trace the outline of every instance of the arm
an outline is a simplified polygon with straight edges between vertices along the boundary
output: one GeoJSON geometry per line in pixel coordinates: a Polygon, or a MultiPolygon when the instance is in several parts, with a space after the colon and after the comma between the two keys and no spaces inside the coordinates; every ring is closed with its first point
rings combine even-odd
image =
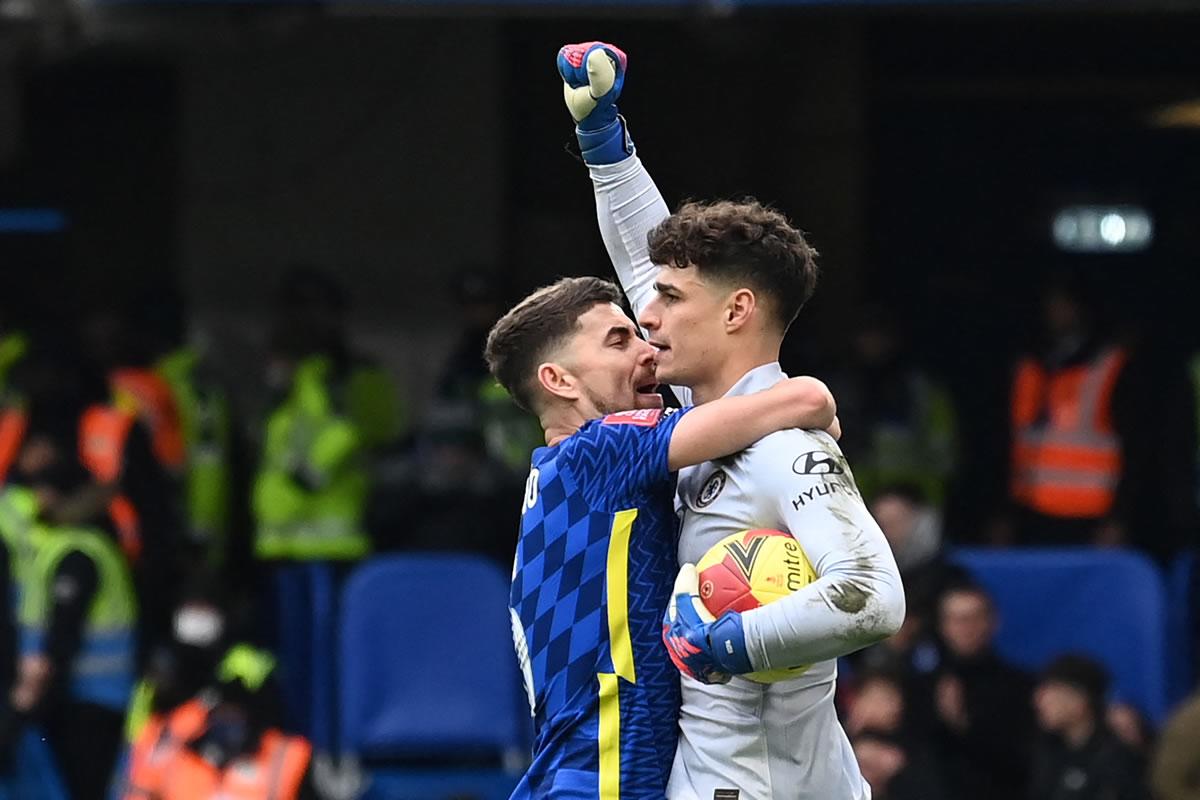
{"type": "MultiPolygon", "coordinates": [[[[558,59],[559,70],[564,80],[564,92],[568,108],[577,124],[576,131],[584,161],[588,166],[594,189],[600,231],[611,261],[636,318],[654,296],[653,284],[659,268],[649,260],[647,238],[650,231],[671,214],[661,194],[635,152],[624,119],[620,117],[615,104],[623,86],[626,63],[625,54],[611,45],[591,42],[562,47],[558,59]]],[[[691,403],[690,389],[672,386],[672,390],[685,406],[691,403]]]]}
{"type": "Polygon", "coordinates": [[[819,436],[781,437],[769,439],[754,474],[763,476],[764,518],[778,520],[778,528],[790,531],[804,549],[819,579],[783,599],[743,614],[748,659],[755,670],[789,667],[843,656],[897,633],[905,616],[905,600],[899,572],[886,539],[864,505],[838,447],[819,436]],[[818,444],[818,455],[833,457],[835,471],[804,474],[807,462],[795,463],[806,455],[798,449],[818,444]]]}
{"type": "Polygon", "coordinates": [[[98,573],[92,561],[81,553],[75,552],[64,557],[56,570],[51,587],[51,608],[44,638],[37,653],[21,656],[17,680],[12,692],[12,706],[23,715],[36,714],[54,686],[70,675],[70,667],[80,648],[86,616],[98,587],[98,573]]]}
{"type": "Polygon", "coordinates": [[[834,424],[836,411],[834,399],[824,383],[812,377],[797,377],[782,382],[764,391],[751,395],[722,398],[695,408],[675,426],[668,453],[669,470],[673,471],[741,451],[771,433],[793,427],[823,429],[834,424]]]}
{"type": "Polygon", "coordinates": [[[695,566],[687,564],[681,569],[670,608],[664,618],[664,641],[680,671],[708,683],[727,681],[729,675],[800,666],[848,654],[896,633],[904,619],[905,601],[898,568],[885,538],[865,507],[837,446],[823,434],[787,433],[768,438],[746,453],[743,469],[761,480],[757,516],[763,526],[789,531],[802,546],[818,577],[813,583],[777,601],[743,613],[728,611],[713,622],[700,601],[695,566]]]}

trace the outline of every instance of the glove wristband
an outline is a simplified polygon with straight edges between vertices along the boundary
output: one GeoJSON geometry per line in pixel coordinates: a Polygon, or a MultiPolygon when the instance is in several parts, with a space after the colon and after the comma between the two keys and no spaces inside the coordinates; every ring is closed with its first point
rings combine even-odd
{"type": "Polygon", "coordinates": [[[587,130],[577,127],[576,132],[583,160],[590,165],[606,165],[623,161],[636,151],[628,133],[624,118],[619,115],[613,122],[597,130],[587,130]]]}
{"type": "Polygon", "coordinates": [[[731,674],[745,674],[753,671],[745,643],[745,637],[740,614],[728,611],[709,627],[708,636],[713,659],[719,666],[721,671],[731,674]]]}

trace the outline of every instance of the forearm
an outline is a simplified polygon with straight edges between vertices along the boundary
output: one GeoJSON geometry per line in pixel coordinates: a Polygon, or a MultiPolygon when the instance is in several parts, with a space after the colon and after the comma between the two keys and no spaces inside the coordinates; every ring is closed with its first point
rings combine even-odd
{"type": "Polygon", "coordinates": [[[755,670],[785,668],[841,657],[886,638],[899,630],[905,611],[904,594],[895,567],[864,556],[851,557],[808,586],[787,597],[744,614],[747,650],[755,670]]]}
{"type": "Polygon", "coordinates": [[[638,157],[634,155],[615,164],[590,166],[589,171],[593,184],[600,232],[620,283],[636,316],[654,297],[653,284],[659,268],[649,260],[647,234],[669,216],[670,212],[656,185],[638,157]]]}
{"type": "Polygon", "coordinates": [[[750,395],[723,398],[694,408],[678,423],[671,440],[668,460],[671,471],[741,451],[768,435],[777,431],[795,427],[824,430],[834,421],[836,412],[834,399],[825,384],[815,378],[799,377],[762,392],[750,395]]]}

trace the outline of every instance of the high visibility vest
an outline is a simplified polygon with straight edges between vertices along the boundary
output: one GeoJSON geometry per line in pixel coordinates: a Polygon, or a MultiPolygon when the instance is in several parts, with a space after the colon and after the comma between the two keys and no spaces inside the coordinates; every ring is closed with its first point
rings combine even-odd
{"type": "Polygon", "coordinates": [[[39,525],[33,531],[34,551],[33,562],[25,576],[20,608],[21,648],[23,655],[42,652],[52,601],[54,574],[63,558],[74,552],[81,552],[93,561],[98,575],[98,586],[85,620],[80,648],[69,668],[68,691],[73,698],[121,711],[127,707],[135,678],[135,652],[136,602],[128,567],[123,555],[105,534],[93,530],[39,525]]]}
{"type": "Polygon", "coordinates": [[[28,426],[28,415],[22,404],[12,406],[0,406],[0,484],[5,483],[9,472],[14,464],[22,446],[28,426]]]}
{"type": "MultiPolygon", "coordinates": [[[[275,658],[268,652],[240,642],[228,650],[217,667],[213,679],[218,683],[240,682],[247,691],[258,692],[277,665],[275,658]]],[[[126,717],[125,737],[131,745],[143,740],[142,734],[157,716],[153,712],[155,688],[148,680],[141,680],[135,688],[126,717]]]]}
{"type": "Polygon", "coordinates": [[[37,524],[38,503],[33,492],[27,488],[11,485],[0,491],[0,536],[9,552],[11,582],[13,595],[10,610],[15,612],[19,608],[21,589],[27,572],[33,560],[34,529],[37,524]]]}
{"type": "Polygon", "coordinates": [[[198,354],[191,349],[182,348],[161,359],[156,368],[171,390],[178,413],[186,453],[185,470],[185,493],[189,527],[193,539],[206,545],[207,556],[211,566],[218,566],[223,561],[229,521],[231,488],[230,477],[230,448],[232,425],[228,401],[221,388],[204,384],[197,379],[198,354]]]}
{"type": "Polygon", "coordinates": [[[130,749],[130,756],[121,796],[123,800],[160,800],[165,771],[182,753],[187,743],[203,733],[211,706],[205,699],[197,698],[184,703],[168,713],[151,715],[134,739],[130,749]]]}
{"type": "MultiPolygon", "coordinates": [[[[124,466],[126,447],[135,419],[131,414],[107,405],[92,405],[85,410],[80,420],[79,443],[79,455],[81,463],[100,483],[111,484],[119,480],[124,466]]],[[[141,552],[142,536],[140,517],[132,502],[126,495],[118,494],[109,502],[108,511],[122,549],[131,562],[136,563],[141,552]]]]}
{"type": "Polygon", "coordinates": [[[868,448],[854,460],[854,475],[862,496],[870,497],[889,484],[911,483],[919,486],[933,505],[941,505],[945,497],[947,480],[953,467],[956,435],[956,422],[953,403],[947,390],[923,375],[918,374],[908,377],[907,390],[910,414],[904,419],[875,421],[865,433],[868,448]]]}
{"type": "Polygon", "coordinates": [[[161,790],[155,800],[273,800],[293,800],[297,798],[311,759],[311,746],[304,738],[287,736],[274,729],[264,732],[257,753],[235,759],[220,770],[189,749],[184,749],[164,768],[161,790]]]}
{"type": "Polygon", "coordinates": [[[186,459],[186,449],[178,409],[170,386],[163,377],[151,369],[135,368],[122,368],[111,371],[109,381],[115,407],[132,414],[146,423],[151,433],[152,449],[158,461],[169,470],[178,471],[184,467],[186,459]]]}
{"type": "Polygon", "coordinates": [[[1121,445],[1113,427],[1111,404],[1114,387],[1128,356],[1122,348],[1105,350],[1089,363],[1061,369],[1049,375],[1037,361],[1026,359],[1018,365],[1012,394],[1013,466],[1011,489],[1014,501],[1042,514],[1058,517],[1087,519],[1104,517],[1111,510],[1122,469],[1121,445]]]}
{"type": "Polygon", "coordinates": [[[290,394],[268,419],[262,462],[254,483],[252,503],[256,522],[255,551],[261,559],[328,560],[354,560],[365,556],[371,547],[362,526],[368,490],[368,480],[360,434],[352,422],[336,410],[330,386],[331,364],[326,358],[313,357],[301,363],[295,373],[290,394]],[[315,485],[311,488],[302,486],[295,478],[301,472],[315,485]]]}
{"type": "Polygon", "coordinates": [[[544,445],[544,434],[539,421],[536,417],[517,406],[507,391],[491,376],[481,382],[477,389],[476,400],[485,446],[490,455],[516,472],[525,470],[534,449],[544,445]]]}

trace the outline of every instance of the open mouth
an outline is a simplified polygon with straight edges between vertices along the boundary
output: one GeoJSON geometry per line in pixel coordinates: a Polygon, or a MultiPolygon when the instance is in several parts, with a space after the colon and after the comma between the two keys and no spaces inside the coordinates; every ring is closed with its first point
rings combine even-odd
{"type": "Polygon", "coordinates": [[[650,383],[636,387],[635,391],[636,395],[636,402],[639,408],[663,408],[663,398],[657,391],[658,383],[650,383]]]}
{"type": "Polygon", "coordinates": [[[670,349],[670,347],[662,343],[651,340],[647,341],[656,351],[661,352],[665,351],[670,349]]]}

